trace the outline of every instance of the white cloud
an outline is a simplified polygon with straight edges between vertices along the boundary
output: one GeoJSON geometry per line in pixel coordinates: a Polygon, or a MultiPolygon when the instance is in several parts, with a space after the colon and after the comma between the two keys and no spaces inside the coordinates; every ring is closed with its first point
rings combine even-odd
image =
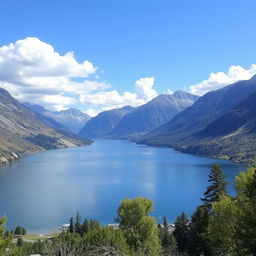
{"type": "Polygon", "coordinates": [[[102,110],[98,110],[91,108],[87,109],[86,111],[82,111],[87,114],[91,117],[94,117],[98,115],[101,111],[102,110]]]}
{"type": "Polygon", "coordinates": [[[139,98],[140,98],[146,101],[146,102],[152,99],[157,96],[157,92],[152,88],[154,84],[154,77],[148,77],[144,78],[141,78],[135,82],[135,90],[139,98]]]}
{"type": "Polygon", "coordinates": [[[209,78],[197,84],[190,86],[190,92],[193,94],[200,95],[200,96],[210,91],[213,91],[221,88],[227,85],[231,84],[240,80],[247,80],[251,78],[252,76],[256,74],[256,64],[252,64],[250,68],[248,69],[244,69],[243,67],[239,66],[232,66],[229,68],[227,73],[222,72],[214,73],[209,74],[209,78]]]}
{"type": "Polygon", "coordinates": [[[167,89],[166,94],[171,95],[175,92],[170,89],[167,89]]]}
{"type": "Polygon", "coordinates": [[[115,90],[109,91],[104,91],[98,92],[94,94],[80,95],[80,101],[84,104],[92,104],[96,106],[101,107],[105,110],[115,108],[119,108],[127,105],[134,106],[138,106],[146,103],[152,99],[157,96],[157,92],[152,88],[154,83],[154,77],[149,77],[147,78],[141,78],[135,82],[135,92],[131,92],[127,91],[122,94],[115,90]]]}
{"type": "Polygon", "coordinates": [[[86,60],[80,63],[76,59],[71,51],[61,56],[51,45],[41,41],[37,38],[33,37],[29,37],[4,46],[0,47],[0,86],[8,90],[13,96],[22,101],[27,101],[34,103],[41,104],[45,106],[49,105],[56,109],[65,108],[65,106],[73,103],[72,98],[82,94],[104,89],[111,87],[104,82],[88,80],[88,77],[96,72],[96,67],[90,62],[86,60]],[[55,101],[51,99],[60,99],[55,101]]]}
{"type": "Polygon", "coordinates": [[[136,80],[134,88],[134,92],[125,91],[122,95],[116,90],[110,90],[111,86],[105,82],[99,81],[99,74],[96,73],[97,69],[92,63],[86,60],[82,62],[78,62],[74,56],[73,52],[68,52],[62,55],[55,50],[50,44],[43,42],[37,38],[33,37],[29,37],[1,47],[0,48],[0,86],[8,90],[14,97],[23,102],[29,102],[33,104],[39,104],[49,109],[59,110],[64,109],[74,104],[85,103],[84,110],[88,105],[87,113],[94,115],[102,110],[120,107],[127,105],[137,106],[143,104],[157,96],[157,92],[153,89],[154,77],[147,77],[136,80]]]}

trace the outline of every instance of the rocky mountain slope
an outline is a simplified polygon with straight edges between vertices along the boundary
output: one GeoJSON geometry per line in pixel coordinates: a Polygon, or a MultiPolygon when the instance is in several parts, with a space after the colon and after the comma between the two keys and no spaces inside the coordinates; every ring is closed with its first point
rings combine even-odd
{"type": "MultiPolygon", "coordinates": [[[[218,156],[224,156],[232,159],[237,158],[238,151],[243,151],[242,148],[235,153],[234,148],[245,144],[238,135],[242,129],[244,135],[247,134],[246,141],[250,140],[254,141],[252,133],[244,132],[248,131],[249,123],[254,127],[253,114],[253,109],[248,110],[252,104],[247,102],[253,102],[254,93],[256,92],[256,75],[249,80],[240,81],[219,90],[208,93],[200,98],[195,104],[178,114],[167,124],[162,126],[145,136],[139,143],[144,143],[152,145],[158,145],[171,146],[180,150],[191,153],[218,156]],[[238,136],[230,136],[235,133],[238,136]],[[245,105],[249,108],[246,111],[245,105]],[[222,146],[226,150],[221,150],[222,146]]],[[[246,150],[248,154],[254,150],[246,150]]]]}
{"type": "Polygon", "coordinates": [[[32,105],[28,103],[23,104],[30,108],[36,114],[39,119],[47,125],[52,127],[54,128],[68,130],[74,133],[78,133],[90,119],[91,117],[88,115],[74,108],[66,109],[68,110],[57,111],[53,112],[48,110],[39,105],[32,105]]]}
{"type": "Polygon", "coordinates": [[[139,107],[133,111],[125,115],[115,127],[108,137],[117,138],[131,138],[140,136],[168,122],[179,112],[192,105],[199,97],[182,91],[178,91],[171,95],[164,94],[160,95],[149,102],[139,107]]]}
{"type": "Polygon", "coordinates": [[[135,108],[128,106],[125,107],[101,112],[95,117],[91,118],[91,120],[85,124],[85,126],[80,130],[79,135],[91,138],[103,138],[108,135],[123,117],[127,114],[133,111],[135,108]]]}
{"type": "Polygon", "coordinates": [[[82,139],[74,134],[55,130],[41,122],[33,112],[15,99],[5,90],[0,88],[0,162],[4,163],[9,161],[15,159],[17,155],[27,152],[31,152],[40,151],[46,149],[52,149],[69,147],[89,144],[90,141],[86,139],[82,139]]]}

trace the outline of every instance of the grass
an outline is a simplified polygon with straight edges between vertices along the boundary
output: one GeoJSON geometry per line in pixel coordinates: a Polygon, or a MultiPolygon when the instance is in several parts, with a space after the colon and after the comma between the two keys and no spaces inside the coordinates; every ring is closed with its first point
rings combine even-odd
{"type": "MultiPolygon", "coordinates": [[[[23,235],[21,236],[24,241],[29,241],[33,242],[34,241],[41,240],[50,239],[58,236],[62,233],[58,232],[57,232],[55,233],[48,234],[44,235],[30,234],[23,235]]],[[[17,241],[17,237],[16,239],[15,237],[14,242],[17,241]]]]}

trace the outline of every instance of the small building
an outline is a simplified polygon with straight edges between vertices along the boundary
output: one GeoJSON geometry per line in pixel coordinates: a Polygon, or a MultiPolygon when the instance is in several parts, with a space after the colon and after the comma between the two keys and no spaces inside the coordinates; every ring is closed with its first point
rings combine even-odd
{"type": "Polygon", "coordinates": [[[119,229],[119,224],[108,224],[107,226],[112,228],[115,229],[119,229]]]}
{"type": "Polygon", "coordinates": [[[58,229],[64,232],[67,232],[69,230],[70,224],[65,224],[65,223],[60,227],[58,229]]]}

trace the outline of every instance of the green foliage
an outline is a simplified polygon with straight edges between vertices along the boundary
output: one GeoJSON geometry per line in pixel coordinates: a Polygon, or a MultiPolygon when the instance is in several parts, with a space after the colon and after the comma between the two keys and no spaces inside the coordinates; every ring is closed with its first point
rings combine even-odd
{"type": "Polygon", "coordinates": [[[86,235],[84,236],[83,241],[82,243],[88,246],[100,246],[98,245],[105,246],[112,248],[112,247],[125,254],[129,255],[130,251],[128,244],[127,244],[123,233],[122,230],[114,230],[113,228],[107,227],[100,227],[102,228],[95,229],[91,231],[86,235]]]}
{"type": "Polygon", "coordinates": [[[126,199],[122,201],[119,207],[118,211],[118,215],[116,219],[124,233],[127,242],[131,249],[134,249],[136,252],[141,251],[146,255],[159,255],[161,249],[158,234],[158,230],[156,226],[155,219],[148,215],[153,209],[153,203],[151,200],[144,198],[138,197],[134,199],[126,199]]]}
{"type": "Polygon", "coordinates": [[[2,217],[1,219],[0,217],[0,255],[3,256],[9,256],[16,255],[17,250],[15,249],[13,244],[11,243],[13,238],[13,236],[7,233],[6,234],[5,227],[6,221],[6,217],[2,217]]]}
{"type": "Polygon", "coordinates": [[[179,217],[178,215],[175,224],[175,229],[173,233],[174,236],[177,244],[177,247],[180,252],[184,252],[187,251],[188,245],[189,232],[188,225],[188,219],[185,213],[183,211],[179,217]]]}
{"type": "Polygon", "coordinates": [[[256,168],[249,168],[247,172],[240,174],[237,180],[238,196],[236,202],[238,211],[237,212],[237,221],[236,238],[239,242],[236,246],[241,249],[245,255],[256,255],[256,168]]]}
{"type": "Polygon", "coordinates": [[[95,230],[99,228],[100,228],[100,223],[97,221],[93,219],[87,220],[89,219],[85,219],[83,223],[80,227],[80,232],[79,232],[81,236],[83,236],[89,232],[93,230],[95,230]]]}
{"type": "Polygon", "coordinates": [[[210,220],[209,229],[209,236],[216,255],[236,255],[251,256],[256,255],[256,182],[256,169],[252,167],[245,172],[240,173],[236,180],[237,197],[233,199],[227,196],[223,196],[220,201],[213,203],[213,213],[210,220]]]}
{"type": "Polygon", "coordinates": [[[201,198],[201,199],[204,203],[206,205],[210,207],[212,203],[218,201],[222,195],[227,195],[227,191],[226,188],[228,183],[225,181],[225,177],[223,174],[220,166],[216,164],[214,164],[211,169],[209,176],[208,182],[212,183],[210,184],[212,185],[208,186],[206,191],[204,194],[204,198],[201,198]]]}
{"type": "Polygon", "coordinates": [[[21,227],[22,226],[17,226],[14,232],[15,235],[25,235],[26,233],[26,232],[25,228],[21,227]]]}
{"type": "Polygon", "coordinates": [[[189,239],[188,252],[190,256],[205,255],[209,256],[212,255],[212,254],[209,241],[208,232],[208,228],[210,216],[210,212],[208,207],[204,206],[198,206],[196,210],[192,216],[191,221],[189,225],[189,239]]]}
{"type": "Polygon", "coordinates": [[[210,219],[208,231],[209,231],[209,237],[211,245],[214,251],[214,254],[219,255],[224,255],[222,256],[228,255],[235,251],[235,242],[234,237],[236,229],[236,220],[238,209],[235,200],[228,196],[224,196],[217,202],[213,203],[212,208],[213,206],[213,213],[210,219]]]}
{"type": "Polygon", "coordinates": [[[22,238],[23,237],[18,237],[16,245],[19,247],[21,247],[22,246],[24,242],[22,238]]]}
{"type": "Polygon", "coordinates": [[[173,235],[173,233],[168,230],[168,225],[166,217],[164,217],[163,226],[163,227],[160,225],[158,225],[159,231],[159,235],[161,243],[162,249],[162,254],[165,255],[170,255],[174,252],[176,245],[175,239],[173,235]]]}
{"type": "Polygon", "coordinates": [[[75,230],[74,225],[74,221],[72,216],[70,219],[70,221],[69,232],[72,233],[74,233],[75,230]]]}
{"type": "Polygon", "coordinates": [[[81,231],[81,223],[80,225],[81,218],[79,214],[79,212],[77,212],[75,225],[75,229],[74,229],[76,233],[79,233],[80,235],[81,231]]]}

